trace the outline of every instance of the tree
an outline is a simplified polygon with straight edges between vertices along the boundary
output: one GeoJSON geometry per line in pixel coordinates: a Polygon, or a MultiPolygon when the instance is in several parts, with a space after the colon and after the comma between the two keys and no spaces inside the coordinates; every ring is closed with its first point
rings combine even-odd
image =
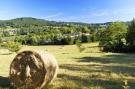
{"type": "Polygon", "coordinates": [[[127,38],[126,39],[128,44],[131,48],[135,48],[135,19],[134,19],[131,21],[131,25],[130,23],[129,28],[127,34],[127,38]]]}
{"type": "Polygon", "coordinates": [[[2,41],[2,36],[0,34],[0,44],[2,41]]]}
{"type": "Polygon", "coordinates": [[[66,45],[70,45],[74,44],[74,40],[75,38],[69,35],[65,37],[61,40],[61,41],[62,44],[66,45]]]}
{"type": "Polygon", "coordinates": [[[31,35],[26,36],[25,40],[26,38],[26,44],[31,45],[38,45],[38,39],[36,35],[35,35],[29,34],[31,35]]]}
{"type": "Polygon", "coordinates": [[[99,45],[103,47],[103,51],[119,52],[123,51],[125,43],[124,41],[125,41],[127,30],[127,25],[125,23],[121,22],[116,22],[112,23],[108,26],[106,30],[102,30],[100,34],[100,40],[99,38],[100,42],[99,44],[101,44],[99,45]]]}
{"type": "Polygon", "coordinates": [[[90,36],[88,35],[83,34],[81,37],[81,41],[84,42],[90,42],[90,36]]]}
{"type": "Polygon", "coordinates": [[[82,27],[82,33],[86,33],[90,32],[90,31],[87,26],[83,26],[85,27],[82,27]]]}

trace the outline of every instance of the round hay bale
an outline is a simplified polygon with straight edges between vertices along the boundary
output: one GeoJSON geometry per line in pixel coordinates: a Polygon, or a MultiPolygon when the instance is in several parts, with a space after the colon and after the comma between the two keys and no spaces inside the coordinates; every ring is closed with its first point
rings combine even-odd
{"type": "Polygon", "coordinates": [[[54,57],[54,56],[47,52],[43,51],[25,51],[18,53],[14,59],[13,60],[10,66],[10,78],[12,82],[12,84],[16,87],[20,89],[20,88],[25,89],[29,89],[42,88],[44,87],[49,83],[55,78],[57,74],[58,66],[57,62],[54,57]]]}

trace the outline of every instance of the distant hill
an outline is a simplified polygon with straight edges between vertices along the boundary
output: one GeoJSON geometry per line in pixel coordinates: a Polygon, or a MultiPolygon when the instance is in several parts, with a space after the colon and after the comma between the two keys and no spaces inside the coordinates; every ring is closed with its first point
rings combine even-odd
{"type": "MultiPolygon", "coordinates": [[[[15,27],[24,27],[22,26],[26,27],[34,25],[35,26],[61,26],[74,25],[78,25],[82,26],[86,25],[87,26],[91,25],[94,26],[100,26],[100,25],[104,26],[102,25],[106,26],[111,23],[113,22],[101,23],[90,23],[92,24],[88,23],[76,22],[64,22],[50,21],[42,19],[40,19],[29,17],[23,17],[21,18],[17,18],[9,20],[0,20],[0,27],[8,26],[15,27]]],[[[129,22],[127,22],[125,23],[129,24],[129,22]]]]}
{"type": "Polygon", "coordinates": [[[44,26],[42,25],[51,26],[61,26],[73,24],[76,25],[91,25],[87,23],[75,22],[62,22],[50,21],[42,19],[40,19],[29,17],[21,17],[23,18],[19,18],[8,20],[0,20],[0,26],[14,26],[12,27],[16,26],[14,27],[25,26],[33,25],[37,25],[41,26],[39,25],[44,26]]]}

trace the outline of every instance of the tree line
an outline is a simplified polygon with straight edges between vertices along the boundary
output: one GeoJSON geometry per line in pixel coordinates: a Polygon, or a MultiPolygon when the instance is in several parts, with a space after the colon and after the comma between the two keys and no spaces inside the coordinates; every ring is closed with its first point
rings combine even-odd
{"type": "MultiPolygon", "coordinates": [[[[101,24],[92,24],[80,23],[64,22],[46,21],[46,20],[31,18],[18,18],[16,19],[4,21],[0,21],[0,31],[3,32],[4,32],[7,27],[10,28],[14,29],[16,30],[11,32],[15,32],[15,35],[13,35],[7,34],[7,32],[6,30],[6,34],[0,34],[0,40],[2,43],[3,38],[8,37],[12,38],[13,37],[12,41],[16,42],[23,45],[44,45],[48,44],[55,45],[70,45],[75,44],[79,42],[82,43],[99,41],[99,47],[100,47],[102,51],[109,52],[134,52],[135,48],[135,19],[134,19],[130,22],[127,23],[123,22],[112,22],[101,24]]],[[[8,32],[10,31],[9,29],[8,32]]]]}
{"type": "Polygon", "coordinates": [[[40,19],[32,18],[18,18],[16,19],[4,21],[0,21],[0,28],[3,29],[3,34],[0,35],[3,37],[12,37],[12,35],[16,38],[12,39],[16,42],[18,42],[24,45],[37,45],[54,44],[64,44],[66,45],[71,44],[75,44],[76,40],[81,40],[81,42],[86,42],[95,41],[96,33],[95,35],[96,31],[95,28],[99,27],[96,24],[95,26],[88,24],[84,23],[66,22],[62,22],[48,21],[40,19]],[[9,29],[10,30],[6,30],[7,28],[11,28],[9,29]],[[15,31],[11,30],[10,29],[12,28],[15,31]],[[13,31],[15,34],[11,34],[13,31]]]}

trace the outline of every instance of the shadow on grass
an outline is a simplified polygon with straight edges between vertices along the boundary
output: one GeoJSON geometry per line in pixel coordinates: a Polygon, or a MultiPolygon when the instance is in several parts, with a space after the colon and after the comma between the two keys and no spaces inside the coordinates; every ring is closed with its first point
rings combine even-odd
{"type": "MultiPolygon", "coordinates": [[[[135,76],[134,73],[135,73],[134,69],[135,71],[135,55],[131,54],[118,54],[114,55],[106,55],[102,57],[85,57],[79,58],[80,60],[78,62],[88,63],[93,62],[102,64],[98,66],[100,66],[100,69],[106,70],[104,69],[109,70],[113,72],[118,73],[120,72],[121,73],[125,73],[129,74],[133,76],[135,76]],[[127,66],[125,66],[121,65],[123,64],[127,66]],[[111,64],[112,63],[112,65],[108,65],[111,64]],[[105,65],[106,63],[107,65],[105,65]]],[[[93,67],[95,66],[93,65],[92,65],[93,67]]],[[[90,64],[89,66],[91,66],[90,64]]]]}
{"type": "Polygon", "coordinates": [[[85,79],[87,78],[83,78],[76,76],[75,76],[64,74],[59,74],[58,77],[59,78],[63,79],[67,81],[74,81],[72,82],[76,83],[77,86],[79,86],[75,88],[79,88],[80,87],[80,89],[84,88],[83,87],[87,87],[89,89],[89,88],[92,89],[90,88],[95,89],[94,87],[100,86],[101,87],[104,89],[123,89],[122,84],[122,82],[117,81],[113,80],[109,80],[95,79],[89,78],[85,79]],[[83,85],[83,86],[82,88],[81,85],[83,85]]]}
{"type": "MultiPolygon", "coordinates": [[[[61,64],[59,67],[62,69],[67,69],[73,71],[82,71],[90,73],[93,72],[101,72],[106,71],[101,69],[102,68],[99,69],[94,67],[98,65],[92,64],[83,65],[69,64],[61,64]]],[[[107,70],[106,72],[108,72],[107,70]]]]}
{"type": "MultiPolygon", "coordinates": [[[[81,78],[81,76],[75,76],[68,74],[59,74],[58,77],[64,79],[66,79],[68,81],[72,81],[79,85],[78,81],[80,81],[85,87],[89,87],[90,82],[92,82],[93,86],[100,86],[104,88],[102,89],[123,89],[122,85],[123,86],[124,85],[123,82],[125,79],[122,79],[121,75],[122,73],[122,76],[128,76],[135,77],[135,55],[131,54],[115,54],[113,55],[108,55],[101,57],[89,57],[76,58],[80,60],[75,63],[77,64],[61,64],[60,67],[61,69],[65,69],[70,71],[83,73],[83,72],[87,74],[87,73],[90,75],[82,76],[85,78],[81,78]],[[78,63],[79,61],[79,65],[78,63]],[[96,63],[93,63],[94,62],[96,63]],[[116,75],[113,75],[114,74],[116,75]]],[[[129,79],[128,82],[129,89],[135,89],[135,79],[129,79]]]]}
{"type": "MultiPolygon", "coordinates": [[[[74,83],[78,86],[73,88],[78,89],[83,89],[83,87],[88,87],[85,89],[89,88],[87,89],[97,89],[96,87],[101,87],[99,88],[98,89],[123,89],[123,87],[124,83],[122,79],[118,80],[112,79],[107,78],[109,79],[105,79],[97,77],[90,77],[88,76],[84,78],[80,77],[82,76],[78,76],[67,74],[58,74],[58,78],[61,78],[64,83],[68,84],[69,81],[74,83]]],[[[135,83],[130,81],[128,81],[128,84],[129,88],[127,89],[134,89],[135,85],[135,83]]],[[[71,88],[61,88],[64,89],[73,89],[71,88]]],[[[69,83],[70,87],[73,87],[70,85],[69,83]]]]}
{"type": "Polygon", "coordinates": [[[10,88],[10,83],[11,85],[10,79],[8,77],[4,77],[0,76],[0,89],[2,89],[7,88],[5,89],[10,88]]]}
{"type": "Polygon", "coordinates": [[[135,62],[135,55],[131,54],[117,54],[113,55],[107,55],[100,57],[88,57],[90,56],[86,57],[78,58],[81,59],[77,62],[94,62],[106,64],[107,63],[115,63],[124,64],[125,62],[125,64],[129,63],[130,64],[134,64],[135,62]]]}
{"type": "Polygon", "coordinates": [[[120,74],[122,74],[126,76],[127,74],[133,77],[135,77],[135,73],[134,75],[135,71],[135,67],[119,66],[121,65],[117,66],[119,65],[115,66],[106,65],[98,64],[99,65],[93,64],[82,65],[70,64],[64,64],[60,65],[61,70],[62,69],[65,69],[73,71],[77,71],[89,73],[104,73],[108,75],[112,74],[110,73],[115,73],[119,75],[120,74]]]}

